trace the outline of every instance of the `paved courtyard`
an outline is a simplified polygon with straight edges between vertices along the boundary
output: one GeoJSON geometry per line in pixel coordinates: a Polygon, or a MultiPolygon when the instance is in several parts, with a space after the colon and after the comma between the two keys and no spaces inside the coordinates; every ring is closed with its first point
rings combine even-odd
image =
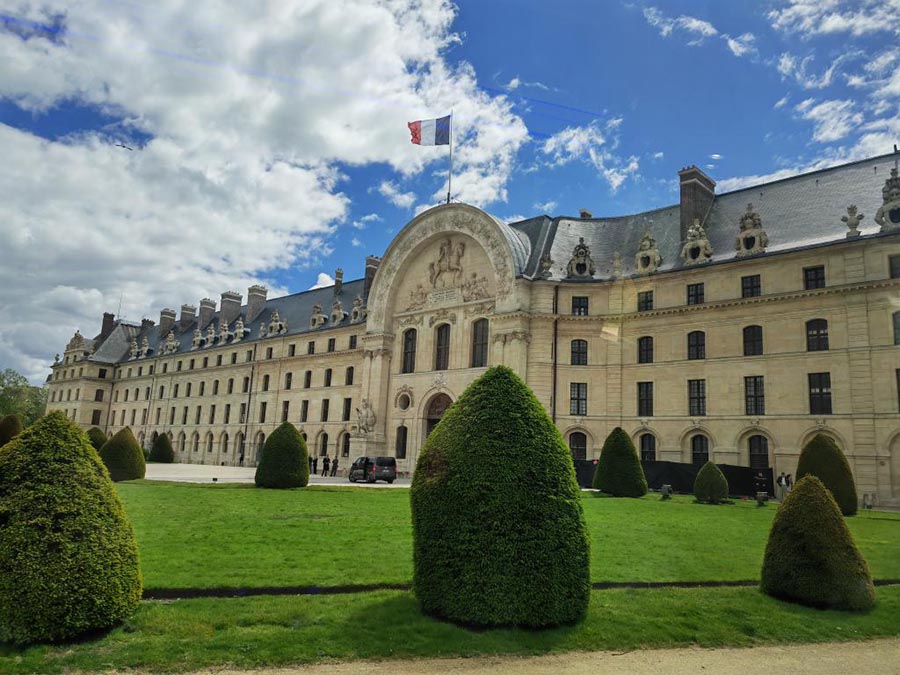
{"type": "MultiPolygon", "coordinates": [[[[149,480],[153,480],[198,483],[253,483],[256,467],[237,467],[175,463],[175,464],[148,463],[145,477],[149,480]]],[[[333,477],[311,476],[310,485],[331,485],[387,488],[394,487],[410,487],[410,478],[399,478],[391,485],[382,481],[372,484],[362,482],[350,483],[345,475],[333,477]]]]}

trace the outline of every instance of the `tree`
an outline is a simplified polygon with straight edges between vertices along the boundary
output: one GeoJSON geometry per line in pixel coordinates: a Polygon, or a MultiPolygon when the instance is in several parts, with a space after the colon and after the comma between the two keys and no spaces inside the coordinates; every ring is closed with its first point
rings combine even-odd
{"type": "Polygon", "coordinates": [[[0,419],[0,447],[2,447],[23,431],[23,423],[21,417],[16,414],[8,414],[0,419]]]}
{"type": "Polygon", "coordinates": [[[167,433],[158,435],[152,446],[149,457],[150,461],[162,463],[173,463],[175,459],[175,455],[167,433]]]}
{"type": "Polygon", "coordinates": [[[530,389],[508,367],[493,367],[469,386],[428,437],[418,459],[411,490],[414,549],[414,591],[425,613],[469,626],[515,625],[539,628],[575,622],[585,616],[590,594],[589,562],[590,548],[571,456],[560,433],[530,389]]]}
{"type": "Polygon", "coordinates": [[[290,422],[284,422],[269,436],[264,445],[255,476],[255,482],[258,487],[271,488],[285,488],[306,487],[309,481],[309,464],[307,447],[299,431],[290,422]]]}
{"type": "Polygon", "coordinates": [[[25,377],[11,369],[0,370],[0,416],[11,414],[21,415],[24,426],[28,426],[44,414],[47,402],[47,393],[43,388],[30,385],[25,377]]]}
{"type": "Polygon", "coordinates": [[[799,457],[796,476],[798,480],[809,473],[820,479],[831,492],[845,517],[857,514],[858,500],[854,479],[848,462],[843,452],[829,436],[817,434],[804,446],[799,457]]]}
{"type": "Polygon", "coordinates": [[[143,451],[128,426],[118,432],[103,445],[99,453],[101,458],[109,471],[111,479],[116,482],[144,478],[146,470],[146,465],[143,451]]]}
{"type": "Polygon", "coordinates": [[[857,548],[833,495],[818,478],[812,475],[806,475],[798,481],[779,507],[771,529],[764,557],[761,585],[762,591],[774,597],[818,608],[853,610],[865,610],[872,607],[875,599],[874,588],[867,564],[857,548]]]}
{"type": "Polygon", "coordinates": [[[702,503],[719,504],[728,499],[729,489],[727,479],[715,463],[708,461],[700,469],[695,479],[694,486],[694,493],[696,500],[702,503]]]}
{"type": "Polygon", "coordinates": [[[87,437],[95,449],[99,452],[108,439],[102,430],[97,427],[91,427],[87,433],[87,437]]]}
{"type": "Polygon", "coordinates": [[[592,484],[594,488],[616,497],[642,497],[648,492],[648,485],[634,445],[630,437],[620,427],[616,427],[608,436],[601,450],[592,484]]]}
{"type": "Polygon", "coordinates": [[[85,435],[60,412],[54,412],[40,419],[0,451],[0,594],[0,640],[17,644],[66,640],[116,624],[133,612],[141,598],[142,584],[134,535],[109,476],[85,435]]]}

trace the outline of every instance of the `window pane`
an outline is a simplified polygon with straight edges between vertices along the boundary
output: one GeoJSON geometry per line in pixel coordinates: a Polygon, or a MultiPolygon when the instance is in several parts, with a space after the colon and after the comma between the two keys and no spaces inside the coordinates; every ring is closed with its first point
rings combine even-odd
{"type": "Polygon", "coordinates": [[[571,343],[571,365],[587,365],[588,362],[587,357],[587,341],[583,340],[573,340],[571,343]]]}
{"type": "Polygon", "coordinates": [[[404,334],[402,368],[402,373],[411,373],[415,371],[415,364],[417,341],[417,333],[415,329],[409,329],[404,334]]]}
{"type": "Polygon", "coordinates": [[[488,342],[488,323],[487,319],[480,319],[474,322],[473,327],[472,359],[471,362],[472,367],[483,367],[487,365],[488,342]]]}
{"type": "Polygon", "coordinates": [[[691,440],[692,456],[692,460],[695,465],[702,465],[709,461],[709,450],[708,437],[701,435],[695,435],[691,440]]]}
{"type": "Polygon", "coordinates": [[[450,324],[443,324],[437,328],[436,333],[435,360],[434,370],[447,370],[449,366],[450,332],[450,324]]]}
{"type": "Polygon", "coordinates": [[[688,359],[694,360],[706,358],[705,351],[705,333],[702,331],[693,331],[688,334],[688,359]]]}
{"type": "Polygon", "coordinates": [[[761,326],[748,326],[743,329],[743,338],[744,356],[750,356],[761,355],[763,352],[763,330],[761,326]]]}
{"type": "Polygon", "coordinates": [[[570,383],[570,414],[573,415],[583,416],[587,415],[587,383],[570,383]]]}
{"type": "Polygon", "coordinates": [[[654,435],[649,433],[646,433],[640,436],[640,446],[641,460],[646,461],[656,461],[656,439],[654,435]]]}
{"type": "Polygon", "coordinates": [[[585,434],[580,432],[572,432],[569,437],[569,446],[573,459],[580,460],[586,460],[586,455],[587,443],[585,434]]]}
{"type": "Polygon", "coordinates": [[[748,442],[749,446],[749,459],[750,467],[754,469],[765,469],[769,468],[768,441],[766,437],[759,435],[755,435],[750,437],[748,442]]]}
{"type": "Polygon", "coordinates": [[[572,297],[572,314],[578,316],[588,316],[588,297],[572,297]]]}
{"type": "Polygon", "coordinates": [[[654,359],[654,348],[653,337],[649,336],[645,336],[638,339],[638,363],[652,363],[654,359]]]}
{"type": "Polygon", "coordinates": [[[822,319],[814,319],[806,322],[807,346],[807,351],[825,351],[829,349],[828,332],[828,324],[826,320],[822,319]]]}

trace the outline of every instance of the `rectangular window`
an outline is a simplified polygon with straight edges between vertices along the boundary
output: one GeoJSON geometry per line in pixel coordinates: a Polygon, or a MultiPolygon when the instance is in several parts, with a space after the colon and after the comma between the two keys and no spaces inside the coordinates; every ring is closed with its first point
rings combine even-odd
{"type": "Polygon", "coordinates": [[[308,343],[307,350],[307,354],[311,355],[316,353],[315,352],[315,342],[313,341],[309,341],[308,343]]]}
{"type": "Polygon", "coordinates": [[[357,336],[352,334],[349,338],[349,346],[348,348],[352,350],[357,348],[357,336]]]}
{"type": "Polygon", "coordinates": [[[653,310],[654,304],[654,297],[652,289],[651,291],[642,291],[637,294],[637,311],[641,312],[653,310]]]}
{"type": "Polygon", "coordinates": [[[170,409],[169,422],[170,425],[174,425],[175,419],[176,408],[175,407],[171,407],[170,409]]]}
{"type": "Polygon", "coordinates": [[[765,415],[764,376],[748,376],[744,378],[745,388],[745,415],[765,415]]]}
{"type": "Polygon", "coordinates": [[[589,299],[585,296],[572,296],[572,315],[577,316],[588,316],[589,310],[589,299]]]}
{"type": "Polygon", "coordinates": [[[200,424],[202,415],[202,406],[198,405],[196,411],[195,420],[195,424],[200,424]]]}
{"type": "Polygon", "coordinates": [[[706,416],[706,380],[700,380],[688,380],[688,391],[689,409],[688,414],[691,416],[706,416]]]}
{"type": "Polygon", "coordinates": [[[249,390],[250,383],[250,379],[247,375],[243,378],[242,391],[243,393],[247,393],[249,390]]]}
{"type": "Polygon", "coordinates": [[[705,300],[705,294],[704,283],[687,284],[687,304],[692,305],[703,304],[705,300]]]}
{"type": "Polygon", "coordinates": [[[223,359],[223,355],[222,354],[218,354],[216,358],[216,365],[221,367],[223,359]]]}
{"type": "Polygon", "coordinates": [[[168,363],[166,362],[167,363],[163,363],[163,371],[162,369],[163,374],[167,373],[168,367],[168,363]]]}
{"type": "Polygon", "coordinates": [[[209,420],[209,424],[215,424],[215,419],[216,407],[214,404],[210,406],[209,420]]]}
{"type": "Polygon", "coordinates": [[[253,350],[248,350],[246,351],[245,360],[247,362],[251,362],[253,359],[253,350]]]}
{"type": "Polygon", "coordinates": [[[292,373],[288,372],[285,376],[285,388],[286,390],[290,390],[292,385],[292,373]]]}
{"type": "Polygon", "coordinates": [[[304,378],[304,388],[310,388],[311,384],[311,375],[312,375],[311,371],[305,371],[304,378]]]}
{"type": "Polygon", "coordinates": [[[810,414],[832,414],[832,403],[830,373],[826,372],[823,373],[808,373],[809,396],[810,414]]]}
{"type": "Polygon", "coordinates": [[[228,395],[233,393],[234,385],[234,380],[233,378],[229,378],[227,385],[227,391],[228,395]]]}
{"type": "Polygon", "coordinates": [[[164,386],[160,386],[159,389],[159,399],[163,399],[165,390],[164,386]]]}
{"type": "Polygon", "coordinates": [[[282,402],[282,411],[281,422],[287,422],[289,415],[289,402],[290,401],[286,400],[282,402]]]}
{"type": "Polygon", "coordinates": [[[644,336],[638,339],[638,363],[644,364],[647,363],[653,363],[654,359],[654,344],[653,337],[649,336],[644,336]]]}
{"type": "Polygon", "coordinates": [[[324,422],[328,421],[330,401],[329,399],[325,399],[322,401],[321,412],[321,421],[324,422]]]}
{"type": "Polygon", "coordinates": [[[141,412],[141,426],[146,425],[147,417],[147,409],[143,409],[141,412]]]}
{"type": "Polygon", "coordinates": [[[407,447],[408,428],[405,426],[401,426],[397,428],[397,434],[395,448],[395,457],[398,459],[406,459],[407,447]]]}
{"type": "Polygon", "coordinates": [[[182,370],[182,364],[183,362],[179,360],[176,364],[176,371],[179,372],[182,370]]]}
{"type": "Polygon", "coordinates": [[[92,419],[91,424],[96,426],[100,424],[101,417],[102,411],[100,410],[92,410],[92,419]]]}
{"type": "Polygon", "coordinates": [[[588,365],[588,344],[586,340],[573,340],[571,343],[571,365],[588,365]]]}
{"type": "Polygon", "coordinates": [[[744,356],[754,356],[763,354],[763,327],[756,325],[743,327],[743,350],[744,356]]]}
{"type": "Polygon", "coordinates": [[[95,402],[102,402],[104,397],[104,390],[101,389],[97,389],[95,393],[95,402]]]}
{"type": "Polygon", "coordinates": [[[260,402],[260,409],[259,422],[264,424],[266,420],[267,404],[266,402],[260,402]]]}
{"type": "Polygon", "coordinates": [[[160,424],[161,410],[161,408],[157,407],[155,413],[155,424],[158,425],[160,424]]]}
{"type": "Polygon", "coordinates": [[[200,383],[199,390],[199,396],[203,396],[205,393],[205,381],[201,381],[200,383]]]}
{"type": "Polygon", "coordinates": [[[214,380],[213,385],[213,395],[218,395],[219,391],[219,382],[218,380],[214,380]]]}
{"type": "MultiPolygon", "coordinates": [[[[143,367],[141,366],[138,367],[138,371],[137,373],[138,377],[142,376],[143,367]]],[[[79,369],[79,377],[81,376],[82,370],[83,369],[79,369]]]]}
{"type": "Polygon", "coordinates": [[[238,355],[237,352],[233,352],[231,355],[231,364],[233,365],[237,363],[237,359],[238,355]]]}
{"type": "Polygon", "coordinates": [[[746,298],[757,297],[761,295],[761,277],[758,275],[743,276],[741,279],[741,297],[746,298]]]}
{"type": "Polygon", "coordinates": [[[230,403],[225,405],[223,423],[227,425],[230,421],[230,411],[231,407],[230,403]]]}
{"type": "Polygon", "coordinates": [[[266,352],[266,359],[269,360],[273,358],[273,348],[271,347],[267,347],[266,352]]]}
{"type": "Polygon", "coordinates": [[[105,379],[107,374],[107,369],[104,368],[100,368],[98,372],[98,378],[101,379],[105,379]]]}
{"type": "Polygon", "coordinates": [[[202,366],[203,368],[207,368],[208,366],[208,357],[204,357],[203,359],[202,366]]]}
{"type": "Polygon", "coordinates": [[[351,419],[352,399],[350,398],[344,398],[343,402],[342,421],[348,421],[351,419]]]}
{"type": "Polygon", "coordinates": [[[804,278],[804,288],[808,290],[813,289],[824,288],[826,284],[825,281],[825,268],[823,265],[803,268],[804,278]]]}
{"type": "Polygon", "coordinates": [[[193,370],[195,366],[195,359],[190,359],[189,364],[189,370],[193,370]]]}
{"type": "Polygon", "coordinates": [[[193,383],[189,382],[186,385],[186,390],[185,394],[186,398],[191,396],[192,388],[192,384],[193,383]]]}
{"type": "Polygon", "coordinates": [[[242,424],[246,421],[246,403],[241,403],[240,408],[239,423],[242,424]]]}
{"type": "Polygon", "coordinates": [[[889,258],[889,274],[890,278],[900,278],[900,255],[890,255],[889,258]]]}
{"type": "Polygon", "coordinates": [[[435,363],[434,370],[447,370],[449,366],[450,338],[450,324],[443,324],[436,329],[435,363]]]}
{"type": "Polygon", "coordinates": [[[653,416],[653,382],[637,382],[637,415],[641,417],[649,417],[653,416]]]}
{"type": "Polygon", "coordinates": [[[296,353],[296,345],[291,343],[288,347],[288,356],[290,357],[294,357],[296,353]]]}
{"type": "Polygon", "coordinates": [[[587,383],[570,383],[570,415],[587,416],[587,383]]]}
{"type": "Polygon", "coordinates": [[[331,368],[325,369],[324,378],[324,387],[330,387],[332,383],[332,376],[333,372],[331,368]]]}
{"type": "Polygon", "coordinates": [[[308,421],[308,415],[309,401],[304,399],[301,403],[301,407],[300,422],[304,423],[308,421]]]}
{"type": "Polygon", "coordinates": [[[183,409],[182,420],[181,424],[186,426],[187,422],[188,414],[188,410],[189,410],[187,406],[184,406],[183,409]]]}
{"type": "Polygon", "coordinates": [[[335,338],[330,338],[328,339],[327,348],[327,352],[331,353],[335,351],[336,342],[335,338]]]}

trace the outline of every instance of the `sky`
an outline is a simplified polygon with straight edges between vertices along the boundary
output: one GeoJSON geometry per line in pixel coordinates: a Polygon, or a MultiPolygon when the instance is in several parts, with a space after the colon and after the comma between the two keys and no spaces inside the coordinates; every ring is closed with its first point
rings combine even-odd
{"type": "Polygon", "coordinates": [[[539,215],[576,215],[583,207],[599,217],[639,212],[678,202],[677,170],[694,163],[718,181],[718,192],[889,152],[900,139],[900,0],[798,0],[657,2],[574,0],[272,0],[240,3],[209,0],[0,0],[0,364],[40,383],[76,328],[91,338],[106,310],[128,321],[159,318],[159,311],[263,283],[272,297],[329,284],[338,266],[349,280],[363,276],[365,255],[381,255],[397,232],[418,213],[446,199],[449,148],[411,145],[407,122],[453,114],[452,200],[473,204],[508,222],[539,215]]]}

